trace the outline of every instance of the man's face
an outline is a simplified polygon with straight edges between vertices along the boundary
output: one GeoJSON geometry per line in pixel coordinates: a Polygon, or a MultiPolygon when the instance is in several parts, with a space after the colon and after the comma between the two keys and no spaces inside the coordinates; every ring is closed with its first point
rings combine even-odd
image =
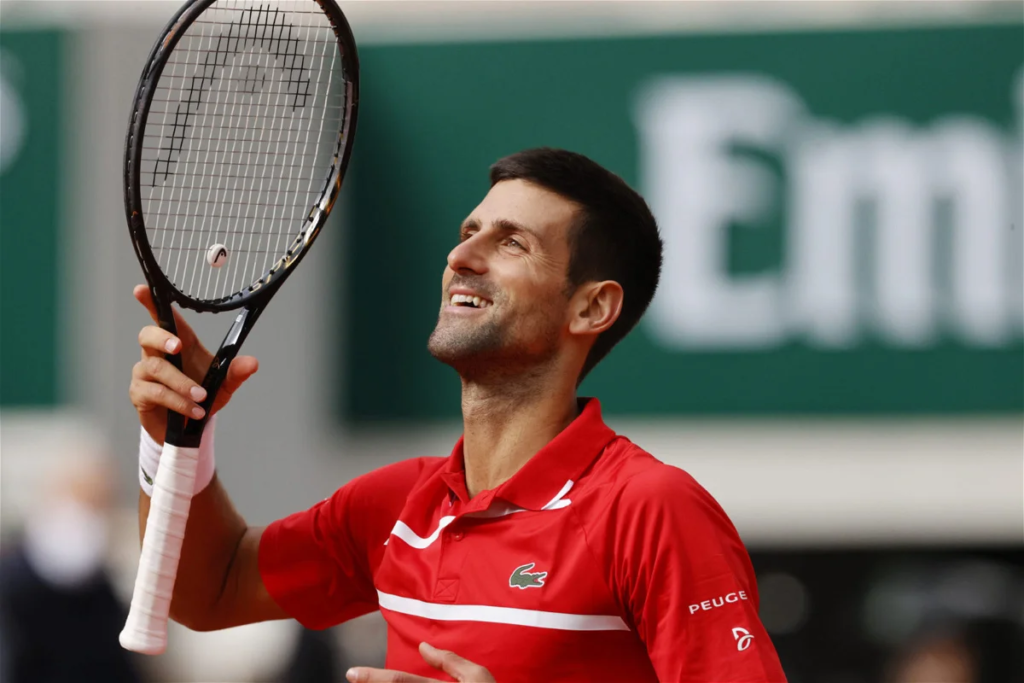
{"type": "Polygon", "coordinates": [[[498,182],[462,224],[458,245],[450,252],[442,280],[442,299],[438,321],[427,345],[433,355],[462,373],[494,372],[520,372],[539,365],[555,355],[565,336],[568,318],[567,275],[570,253],[567,236],[579,206],[552,192],[522,180],[498,182]]]}

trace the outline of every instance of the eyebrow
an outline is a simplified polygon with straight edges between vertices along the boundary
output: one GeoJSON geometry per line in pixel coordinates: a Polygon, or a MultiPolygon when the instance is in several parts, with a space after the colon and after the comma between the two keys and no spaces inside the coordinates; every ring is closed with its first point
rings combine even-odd
{"type": "MultiPolygon", "coordinates": [[[[530,235],[539,242],[543,242],[542,236],[536,231],[512,219],[498,218],[491,223],[500,230],[504,232],[521,232],[530,235]]],[[[460,235],[467,230],[472,229],[478,229],[482,226],[479,221],[469,217],[462,225],[460,229],[460,235]]]]}

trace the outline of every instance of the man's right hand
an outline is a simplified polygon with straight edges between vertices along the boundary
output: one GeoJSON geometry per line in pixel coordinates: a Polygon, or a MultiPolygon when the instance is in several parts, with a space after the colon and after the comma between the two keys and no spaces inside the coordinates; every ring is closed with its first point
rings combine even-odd
{"type": "MultiPolygon", "coordinates": [[[[203,417],[202,408],[197,404],[206,398],[206,392],[200,385],[214,356],[197,339],[194,332],[176,309],[174,314],[178,337],[155,325],[146,326],[138,333],[142,359],[133,368],[129,396],[139,415],[140,423],[155,441],[163,444],[167,423],[167,410],[172,410],[190,418],[203,417]],[[168,354],[181,354],[183,373],[164,357],[168,354]]],[[[211,411],[215,413],[228,403],[232,395],[258,368],[258,360],[251,356],[237,356],[230,364],[227,375],[216,397],[211,411]]],[[[136,285],[132,294],[148,311],[155,323],[158,319],[149,288],[144,285],[136,285]]]]}

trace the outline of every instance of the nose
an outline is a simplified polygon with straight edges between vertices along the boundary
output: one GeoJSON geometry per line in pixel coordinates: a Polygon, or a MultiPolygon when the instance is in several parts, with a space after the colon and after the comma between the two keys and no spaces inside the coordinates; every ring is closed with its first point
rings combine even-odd
{"type": "Polygon", "coordinates": [[[448,267],[455,272],[470,272],[481,275],[487,271],[487,264],[486,257],[483,251],[483,240],[479,239],[477,235],[473,235],[455,246],[450,252],[447,259],[448,267]]]}

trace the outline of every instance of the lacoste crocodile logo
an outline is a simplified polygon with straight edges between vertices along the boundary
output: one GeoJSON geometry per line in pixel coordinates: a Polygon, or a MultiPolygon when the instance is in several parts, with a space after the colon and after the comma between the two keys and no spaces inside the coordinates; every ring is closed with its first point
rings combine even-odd
{"type": "Polygon", "coordinates": [[[154,484],[153,480],[150,476],[145,470],[145,469],[140,466],[140,469],[145,480],[147,484],[151,486],[154,484]]]}
{"type": "Polygon", "coordinates": [[[509,582],[510,587],[520,588],[524,590],[531,587],[541,587],[545,585],[544,580],[548,572],[532,572],[528,571],[536,565],[532,562],[516,568],[510,577],[509,582]]]}

